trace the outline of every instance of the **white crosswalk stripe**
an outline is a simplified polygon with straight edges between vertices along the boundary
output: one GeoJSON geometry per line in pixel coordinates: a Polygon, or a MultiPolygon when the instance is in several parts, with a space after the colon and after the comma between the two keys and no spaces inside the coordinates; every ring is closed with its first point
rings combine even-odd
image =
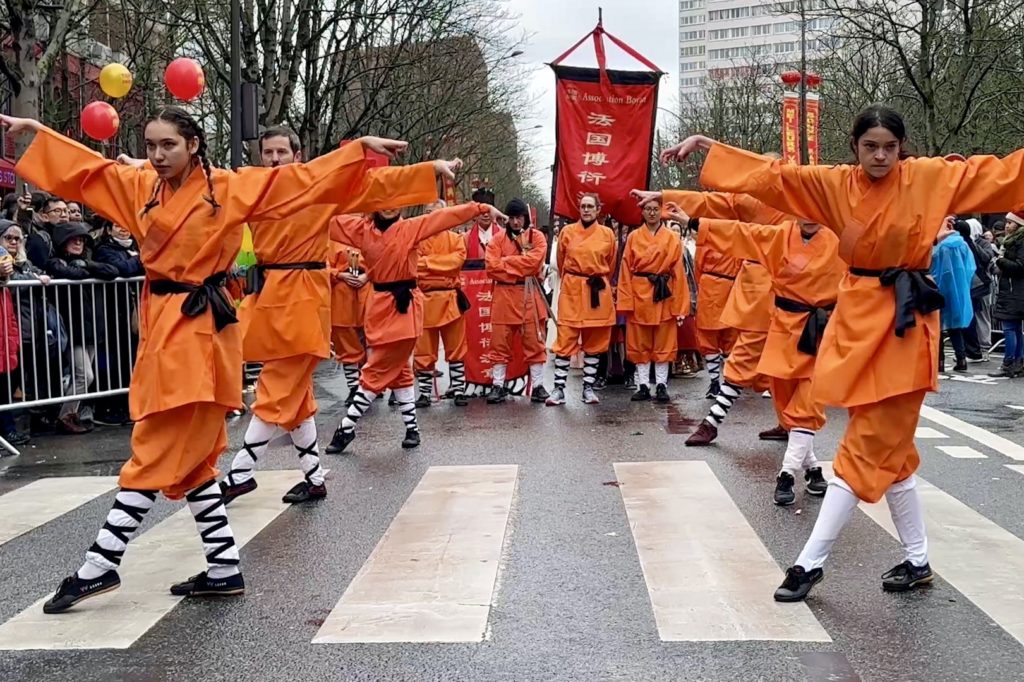
{"type": "MultiPolygon", "coordinates": [[[[41,605],[50,595],[45,595],[34,604],[0,626],[0,650],[37,649],[117,649],[128,648],[174,608],[182,598],[169,595],[168,586],[206,568],[192,514],[185,507],[138,537],[128,546],[120,572],[122,586],[113,593],[85,601],[70,611],[56,616],[43,614],[41,605]]],[[[238,544],[243,546],[287,508],[280,498],[296,481],[295,471],[262,471],[257,490],[233,501],[229,509],[229,519],[238,544]]]]}
{"type": "Polygon", "coordinates": [[[43,525],[112,490],[117,486],[117,477],[66,477],[41,479],[14,490],[0,497],[0,545],[43,525]]]}

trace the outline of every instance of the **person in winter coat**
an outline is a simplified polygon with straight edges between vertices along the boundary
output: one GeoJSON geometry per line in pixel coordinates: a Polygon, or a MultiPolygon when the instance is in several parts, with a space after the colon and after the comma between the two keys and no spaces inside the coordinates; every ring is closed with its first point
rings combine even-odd
{"type": "Polygon", "coordinates": [[[971,252],[975,267],[975,271],[971,281],[970,294],[973,316],[971,322],[963,329],[963,339],[967,359],[973,361],[987,361],[987,351],[990,346],[990,332],[984,342],[979,330],[983,323],[980,319],[985,310],[985,303],[992,290],[992,282],[990,271],[992,257],[989,252],[978,247],[974,239],[980,239],[982,231],[980,222],[973,218],[966,220],[956,220],[953,227],[960,235],[971,252]]]}
{"type": "Polygon", "coordinates": [[[145,276],[145,270],[140,257],[139,247],[128,230],[119,225],[108,223],[96,245],[95,254],[96,262],[111,265],[116,268],[119,277],[126,278],[141,276],[145,276]]]}
{"type": "MultiPolygon", "coordinates": [[[[4,286],[0,292],[0,404],[7,405],[15,402],[15,393],[20,389],[20,378],[17,371],[21,347],[21,338],[18,315],[14,300],[6,284],[14,274],[14,255],[17,251],[18,246],[12,236],[1,240],[4,251],[0,251],[0,285],[4,286]]],[[[8,442],[17,445],[25,442],[16,432],[12,411],[1,411],[0,416],[0,433],[8,442]]]]}
{"type": "MultiPolygon", "coordinates": [[[[941,313],[942,328],[947,331],[956,357],[954,371],[963,372],[967,371],[967,363],[964,336],[964,330],[971,325],[974,315],[971,300],[971,289],[976,267],[973,254],[967,243],[959,233],[954,233],[934,246],[932,253],[931,274],[945,300],[941,313]]],[[[951,215],[946,220],[946,227],[952,229],[956,221],[951,215]]],[[[939,369],[944,370],[944,359],[940,345],[939,369]]]]}
{"type": "MultiPolygon", "coordinates": [[[[97,349],[104,340],[106,328],[105,311],[102,302],[102,290],[92,285],[80,285],[59,299],[60,312],[68,329],[72,350],[72,393],[64,395],[79,395],[87,392],[94,379],[97,349]]],[[[88,226],[82,223],[57,223],[53,228],[54,256],[47,261],[45,269],[52,278],[75,280],[99,279],[112,280],[118,276],[117,267],[93,260],[88,226]]],[[[58,418],[57,431],[66,434],[82,434],[91,430],[91,423],[83,423],[79,413],[80,401],[74,400],[63,404],[58,418]]]]}
{"type": "Polygon", "coordinates": [[[1007,213],[1006,234],[1003,243],[1003,255],[995,261],[998,274],[998,292],[992,317],[1001,323],[1004,336],[1004,360],[1000,371],[992,376],[1003,377],[1024,376],[1024,308],[1024,213],[1007,213]]]}

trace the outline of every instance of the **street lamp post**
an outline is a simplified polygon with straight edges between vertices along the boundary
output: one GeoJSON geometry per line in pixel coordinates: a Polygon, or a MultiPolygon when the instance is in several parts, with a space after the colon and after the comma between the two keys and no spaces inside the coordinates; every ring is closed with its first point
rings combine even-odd
{"type": "Polygon", "coordinates": [[[242,93],[240,41],[241,8],[239,0],[231,0],[230,13],[231,18],[230,39],[230,80],[231,102],[230,147],[231,165],[233,169],[239,168],[243,162],[242,139],[242,93]]]}

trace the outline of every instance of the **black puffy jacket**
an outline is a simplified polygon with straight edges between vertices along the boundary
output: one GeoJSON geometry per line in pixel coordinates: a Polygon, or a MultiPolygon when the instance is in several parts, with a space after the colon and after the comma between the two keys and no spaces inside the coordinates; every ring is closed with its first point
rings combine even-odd
{"type": "MultiPolygon", "coordinates": [[[[88,227],[82,223],[62,223],[54,226],[53,237],[55,255],[46,262],[45,272],[55,279],[83,280],[88,279],[114,280],[118,275],[117,268],[108,264],[98,263],[92,260],[90,250],[91,239],[88,227]],[[77,256],[67,255],[65,249],[67,242],[78,235],[86,238],[86,247],[82,254],[77,256]]],[[[56,294],[58,309],[68,330],[72,345],[96,346],[105,344],[106,329],[103,291],[106,285],[98,284],[84,284],[64,287],[56,294]]]]}
{"type": "Polygon", "coordinates": [[[1024,228],[1019,228],[1017,232],[1004,242],[1004,255],[996,260],[996,265],[999,277],[999,287],[996,302],[993,312],[994,319],[1006,321],[1024,320],[1024,228]]]}

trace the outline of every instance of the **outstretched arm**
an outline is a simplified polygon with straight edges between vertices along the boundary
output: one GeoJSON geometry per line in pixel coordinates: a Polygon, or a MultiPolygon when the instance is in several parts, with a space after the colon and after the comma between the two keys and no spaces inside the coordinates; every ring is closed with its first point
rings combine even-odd
{"type": "Polygon", "coordinates": [[[434,235],[467,222],[477,216],[490,212],[495,221],[500,218],[504,220],[505,216],[492,206],[474,202],[470,202],[465,204],[444,208],[410,220],[412,224],[405,228],[418,230],[414,240],[417,243],[434,235]]]}

